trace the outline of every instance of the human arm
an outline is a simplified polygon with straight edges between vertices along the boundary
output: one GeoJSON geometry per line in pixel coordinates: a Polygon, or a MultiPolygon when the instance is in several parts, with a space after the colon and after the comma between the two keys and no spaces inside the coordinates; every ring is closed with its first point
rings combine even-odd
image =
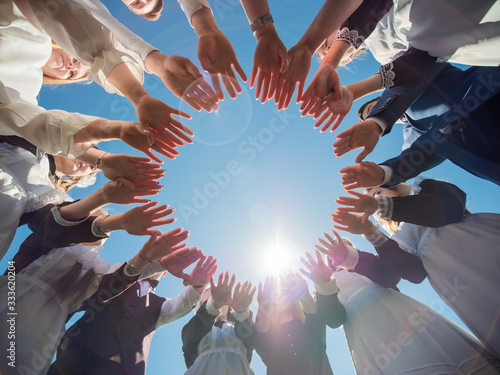
{"type": "Polygon", "coordinates": [[[405,222],[428,227],[437,227],[461,221],[464,217],[466,209],[466,195],[461,189],[454,185],[449,183],[430,179],[423,179],[419,185],[421,190],[416,194],[404,196],[390,197],[382,196],[378,199],[387,201],[380,205],[379,216],[399,222],[405,222]]]}
{"type": "Polygon", "coordinates": [[[183,317],[192,311],[193,307],[200,299],[200,294],[193,286],[189,285],[182,290],[181,294],[171,299],[166,298],[161,307],[161,311],[159,316],[157,322],[155,329],[159,328],[163,325],[167,324],[183,317]]]}
{"type": "Polygon", "coordinates": [[[144,205],[133,208],[123,213],[109,216],[105,215],[102,221],[100,230],[94,225],[92,230],[96,233],[102,232],[107,233],[117,230],[124,230],[133,235],[150,235],[154,233],[160,233],[160,231],[151,229],[152,227],[170,224],[176,220],[175,218],[161,219],[173,213],[175,209],[169,209],[167,205],[156,206],[159,202],[151,202],[144,205]]]}
{"type": "Polygon", "coordinates": [[[206,286],[215,273],[217,269],[217,259],[212,256],[207,257],[203,255],[197,263],[188,277],[184,279],[184,285],[190,285],[200,294],[204,291],[206,286]]]}
{"type": "Polygon", "coordinates": [[[320,117],[319,118],[313,127],[318,128],[324,121],[328,119],[321,129],[321,132],[326,131],[335,120],[335,124],[331,128],[331,132],[337,129],[337,128],[349,112],[354,101],[364,96],[380,90],[381,86],[381,78],[380,74],[376,74],[366,79],[346,86],[341,86],[342,98],[340,99],[335,99],[331,96],[326,98],[322,106],[318,109],[314,115],[314,118],[320,117]]]}
{"type": "Polygon", "coordinates": [[[266,277],[264,283],[259,283],[257,296],[258,308],[255,320],[255,327],[257,332],[261,333],[265,333],[269,331],[273,316],[276,312],[276,302],[278,287],[278,283],[277,278],[270,276],[272,277],[266,277]]]}
{"type": "Polygon", "coordinates": [[[272,98],[276,91],[279,74],[287,70],[288,64],[287,50],[277,33],[273,22],[267,0],[240,0],[248,20],[253,30],[257,41],[257,45],[254,54],[254,63],[250,81],[250,87],[253,88],[257,80],[255,99],[261,98],[261,103],[272,98]]]}
{"type": "Polygon", "coordinates": [[[175,95],[183,100],[199,112],[202,108],[208,112],[218,109],[217,103],[219,99],[210,85],[206,82],[196,66],[188,59],[184,57],[175,55],[167,56],[159,51],[153,51],[147,57],[145,61],[145,66],[148,71],[158,76],[169,90],[175,95]]]}
{"type": "Polygon", "coordinates": [[[320,320],[332,328],[337,328],[345,322],[346,318],[345,309],[338,299],[338,288],[335,279],[332,279],[333,271],[322,258],[317,249],[315,252],[315,259],[308,253],[306,253],[306,259],[301,257],[301,261],[305,269],[301,267],[300,271],[314,283],[316,291],[316,313],[313,318],[320,320]]]}
{"type": "Polygon", "coordinates": [[[350,190],[358,188],[379,186],[385,181],[385,169],[376,163],[363,161],[356,165],[345,167],[338,172],[342,174],[342,184],[346,190],[350,190]]]}
{"type": "Polygon", "coordinates": [[[100,168],[103,174],[107,179],[112,180],[122,177],[130,181],[139,180],[156,180],[161,178],[166,170],[161,169],[161,165],[153,163],[150,158],[138,157],[122,154],[111,154],[93,147],[91,147],[82,155],[78,157],[78,159],[100,168]]]}
{"type": "Polygon", "coordinates": [[[156,195],[161,187],[156,181],[136,181],[133,183],[121,177],[116,180],[108,182],[96,191],[88,196],[71,204],[59,208],[59,214],[64,220],[73,221],[84,219],[89,216],[92,212],[105,205],[111,203],[125,204],[142,203],[148,203],[149,199],[140,199],[135,197],[139,196],[156,195]]]}
{"type": "Polygon", "coordinates": [[[218,28],[210,8],[202,7],[191,16],[191,22],[199,38],[198,47],[198,57],[203,69],[209,73],[211,77],[213,87],[219,99],[223,101],[224,97],[219,79],[220,78],[230,97],[235,98],[237,93],[241,93],[241,88],[236,78],[233,68],[245,83],[247,78],[237,59],[233,48],[230,42],[227,38],[218,28]]]}
{"type": "Polygon", "coordinates": [[[143,70],[134,58],[127,53],[119,50],[114,36],[109,29],[96,19],[87,9],[86,5],[74,0],[62,0],[57,2],[57,7],[51,0],[16,0],[16,4],[30,22],[42,29],[64,50],[83,64],[91,67],[91,74],[94,80],[109,92],[114,92],[115,88],[106,80],[114,68],[123,64],[128,65],[134,76],[142,83],[143,77],[143,70]]]}
{"type": "MultiPolygon", "coordinates": [[[[159,140],[166,143],[173,143],[181,146],[185,143],[192,143],[192,140],[187,136],[193,136],[193,133],[186,127],[178,121],[172,118],[172,114],[190,119],[190,115],[172,108],[160,101],[150,96],[141,84],[131,73],[129,69],[126,65],[120,65],[115,68],[109,76],[108,80],[131,102],[135,109],[137,118],[142,127],[145,129],[151,128],[156,135],[154,140],[159,140]]],[[[171,149],[170,152],[175,154],[171,149]]]]}

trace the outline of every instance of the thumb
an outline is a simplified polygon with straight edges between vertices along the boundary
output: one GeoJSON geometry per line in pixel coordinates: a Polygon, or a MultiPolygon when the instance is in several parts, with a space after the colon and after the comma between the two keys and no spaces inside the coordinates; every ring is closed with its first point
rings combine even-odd
{"type": "Polygon", "coordinates": [[[192,75],[197,78],[201,78],[203,77],[198,68],[191,62],[187,62],[186,65],[186,70],[192,75]]]}
{"type": "Polygon", "coordinates": [[[135,123],[135,127],[139,133],[145,135],[147,138],[150,145],[154,144],[154,140],[155,140],[154,136],[149,125],[142,123],[135,123]]]}
{"type": "Polygon", "coordinates": [[[340,82],[335,82],[333,85],[333,99],[336,100],[342,100],[343,97],[341,87],[340,82]]]}
{"type": "Polygon", "coordinates": [[[369,212],[365,212],[362,216],[361,218],[361,222],[362,224],[366,223],[370,215],[370,213],[369,212]]]}
{"type": "Polygon", "coordinates": [[[288,54],[286,50],[281,50],[281,48],[278,52],[279,58],[280,56],[281,64],[280,73],[282,73],[286,72],[289,66],[289,63],[288,54]]]}
{"type": "Polygon", "coordinates": [[[364,147],[362,152],[356,157],[355,162],[357,163],[361,163],[364,159],[365,157],[371,153],[371,149],[370,151],[367,147],[364,147]]]}

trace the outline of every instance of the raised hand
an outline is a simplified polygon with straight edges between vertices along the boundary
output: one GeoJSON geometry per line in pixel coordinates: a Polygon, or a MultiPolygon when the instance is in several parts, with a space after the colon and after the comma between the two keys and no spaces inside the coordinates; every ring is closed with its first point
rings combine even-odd
{"type": "Polygon", "coordinates": [[[340,236],[336,231],[332,230],[332,233],[335,235],[336,239],[334,239],[326,233],[324,233],[326,240],[319,238],[318,239],[322,246],[318,245],[314,245],[316,249],[327,256],[332,259],[334,265],[342,264],[346,259],[348,255],[348,249],[346,245],[340,236]]]}
{"type": "Polygon", "coordinates": [[[300,257],[301,262],[307,270],[307,271],[303,268],[299,269],[301,273],[307,277],[312,281],[317,284],[321,284],[325,283],[329,281],[333,272],[332,268],[327,265],[321,256],[320,252],[317,250],[315,250],[315,260],[307,251],[305,255],[307,259],[300,257]]]}
{"type": "Polygon", "coordinates": [[[115,180],[107,182],[103,186],[103,191],[105,198],[108,203],[126,204],[141,203],[148,203],[150,199],[141,199],[135,197],[142,196],[157,195],[162,186],[157,183],[159,182],[148,180],[132,182],[120,177],[115,180]]]}
{"type": "Polygon", "coordinates": [[[211,78],[214,89],[219,99],[223,100],[224,96],[219,79],[220,78],[230,97],[235,98],[237,94],[243,92],[236,78],[233,68],[245,83],[247,78],[237,59],[233,48],[230,42],[221,31],[217,29],[203,34],[199,36],[198,51],[198,58],[204,70],[209,73],[211,78]]]}
{"type": "Polygon", "coordinates": [[[184,246],[179,247],[178,244],[187,238],[189,232],[182,232],[182,228],[178,228],[174,230],[162,235],[157,233],[153,233],[151,238],[144,245],[140,252],[143,258],[147,259],[151,261],[158,259],[170,254],[184,246]]]}
{"type": "Polygon", "coordinates": [[[224,275],[222,272],[219,276],[217,286],[214,282],[213,277],[210,279],[211,291],[211,297],[213,301],[214,307],[220,308],[231,303],[231,297],[232,289],[235,283],[235,275],[233,274],[229,280],[229,274],[227,271],[224,275]]]}
{"type": "Polygon", "coordinates": [[[370,235],[375,231],[375,227],[371,221],[367,220],[363,221],[361,216],[357,215],[347,212],[338,212],[332,215],[332,219],[337,225],[332,226],[337,229],[346,231],[353,234],[361,234],[370,235]]]}
{"type": "Polygon", "coordinates": [[[197,67],[188,59],[184,57],[175,55],[167,56],[158,51],[154,51],[148,55],[145,61],[146,68],[157,75],[172,93],[183,100],[197,111],[203,109],[209,112],[218,109],[217,103],[219,99],[211,87],[203,78],[197,67]]]}
{"type": "Polygon", "coordinates": [[[275,102],[278,106],[278,110],[284,109],[288,108],[294,94],[295,88],[298,83],[298,89],[296,102],[299,103],[301,99],[306,79],[310,69],[312,54],[313,54],[304,44],[297,44],[291,48],[288,52],[289,65],[285,72],[280,72],[277,85],[275,92],[275,102]]]}
{"type": "Polygon", "coordinates": [[[203,255],[199,260],[188,277],[184,278],[184,285],[191,285],[197,287],[206,286],[215,273],[217,269],[217,260],[212,256],[207,257],[203,255]]]}
{"type": "Polygon", "coordinates": [[[385,173],[382,167],[375,163],[371,162],[366,162],[362,161],[357,165],[345,167],[338,171],[342,174],[342,184],[346,190],[350,190],[358,188],[364,188],[373,187],[381,185],[385,177],[385,173]]]}
{"type": "Polygon", "coordinates": [[[131,156],[123,154],[105,154],[102,158],[100,167],[104,176],[110,180],[114,180],[120,177],[122,177],[130,181],[141,179],[142,180],[156,180],[161,178],[165,171],[159,168],[162,167],[158,164],[151,163],[151,159],[148,158],[131,156]]]}
{"type": "Polygon", "coordinates": [[[348,190],[347,192],[355,197],[339,197],[334,201],[338,204],[345,206],[346,207],[339,207],[338,210],[340,212],[363,212],[362,220],[363,224],[367,220],[369,216],[375,213],[378,209],[378,200],[372,196],[358,193],[354,191],[348,190]]]}
{"type": "Polygon", "coordinates": [[[365,157],[371,153],[377,144],[381,134],[382,130],[378,124],[372,120],[367,120],[354,125],[348,129],[337,135],[338,141],[333,144],[334,152],[337,157],[341,156],[355,149],[363,147],[363,151],[356,157],[355,162],[360,163],[365,157]]]}
{"type": "Polygon", "coordinates": [[[342,97],[340,78],[335,67],[328,64],[321,64],[313,79],[300,100],[304,103],[299,107],[302,112],[302,116],[309,114],[313,114],[320,109],[327,95],[332,94],[331,98],[339,101],[342,97]]]}
{"type": "Polygon", "coordinates": [[[254,55],[254,63],[250,81],[250,87],[253,88],[256,81],[257,83],[255,97],[257,99],[261,98],[261,104],[267,100],[272,98],[275,93],[278,81],[278,77],[281,72],[285,72],[288,67],[288,60],[286,48],[280,39],[273,25],[269,24],[258,31],[256,35],[258,43],[254,55]]]}
{"type": "Polygon", "coordinates": [[[272,276],[270,277],[266,277],[264,284],[260,283],[258,289],[257,301],[259,305],[266,304],[276,305],[278,297],[278,279],[272,276]]]}
{"type": "Polygon", "coordinates": [[[163,163],[163,161],[152,153],[151,150],[152,149],[170,158],[174,159],[179,153],[175,148],[176,144],[171,141],[164,142],[160,141],[161,136],[159,133],[155,133],[152,129],[147,126],[138,123],[121,121],[119,124],[120,129],[117,138],[122,140],[130,146],[146,154],[150,158],[159,163],[163,163]]]}
{"type": "Polygon", "coordinates": [[[248,281],[242,285],[239,282],[234,289],[233,296],[231,304],[232,308],[237,312],[242,312],[246,311],[249,307],[252,301],[254,295],[256,291],[256,287],[252,287],[252,283],[248,281]]]}
{"type": "MultiPolygon", "coordinates": [[[[175,209],[168,209],[167,205],[156,206],[158,202],[151,202],[142,206],[136,207],[122,214],[114,215],[119,217],[120,227],[122,229],[133,235],[150,235],[156,232],[157,233],[161,234],[161,232],[157,230],[152,230],[149,228],[173,223],[176,219],[175,218],[163,219],[165,217],[173,213],[175,209]]],[[[163,238],[162,243],[167,243],[175,245],[180,242],[186,239],[188,235],[187,231],[183,232],[177,229],[161,237],[163,238]]]]}
{"type": "Polygon", "coordinates": [[[196,262],[203,257],[203,252],[195,248],[182,248],[176,250],[169,254],[163,257],[158,260],[161,266],[174,276],[184,280],[184,286],[189,282],[191,276],[185,273],[184,270],[191,265],[196,262]]]}
{"type": "Polygon", "coordinates": [[[326,131],[335,120],[335,124],[331,128],[331,132],[336,130],[350,110],[354,99],[354,94],[345,86],[341,86],[342,98],[336,100],[332,94],[326,96],[321,108],[318,109],[314,115],[314,118],[320,117],[315,124],[314,128],[318,128],[326,120],[325,125],[321,128],[320,132],[326,131]]]}
{"type": "Polygon", "coordinates": [[[184,145],[184,142],[189,143],[193,143],[189,136],[194,136],[193,132],[177,120],[171,117],[173,115],[180,116],[191,120],[191,116],[188,114],[170,107],[161,101],[152,97],[149,94],[145,93],[134,101],[134,106],[139,123],[154,130],[156,133],[155,141],[160,140],[167,143],[170,141],[180,146],[184,145]]]}

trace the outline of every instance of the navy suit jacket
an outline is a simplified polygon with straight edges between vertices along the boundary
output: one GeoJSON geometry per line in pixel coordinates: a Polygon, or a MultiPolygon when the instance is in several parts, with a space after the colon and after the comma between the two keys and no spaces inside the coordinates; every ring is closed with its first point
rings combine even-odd
{"type": "Polygon", "coordinates": [[[500,185],[500,165],[499,158],[484,154],[485,150],[500,144],[500,128],[494,115],[499,105],[500,67],[472,67],[463,71],[447,63],[437,63],[429,78],[411,87],[397,87],[386,90],[368,117],[378,116],[384,119],[391,125],[385,130],[384,135],[391,131],[393,125],[399,118],[403,119],[405,136],[404,151],[397,157],[386,161],[382,164],[391,166],[393,170],[393,177],[387,185],[391,186],[414,177],[424,171],[432,168],[447,159],[471,173],[500,185]]]}

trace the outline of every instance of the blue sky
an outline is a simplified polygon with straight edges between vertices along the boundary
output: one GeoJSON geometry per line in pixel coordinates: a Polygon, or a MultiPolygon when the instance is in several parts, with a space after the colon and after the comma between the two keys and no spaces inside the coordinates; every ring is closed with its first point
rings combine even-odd
{"type": "MultiPolygon", "coordinates": [[[[337,159],[332,153],[336,134],[357,122],[356,112],[363,101],[357,102],[336,133],[321,133],[313,128],[314,121],[309,117],[301,118],[298,106],[292,103],[287,111],[278,112],[273,102],[260,104],[247,84],[242,84],[243,92],[234,100],[228,98],[220,104],[218,113],[197,112],[169,92],[158,78],[148,75],[144,85],[151,95],[193,115],[193,120],[181,120],[195,132],[194,144],[181,148],[177,160],[165,160],[166,173],[161,182],[165,187],[155,199],[176,208],[177,223],[160,229],[165,232],[179,226],[190,230],[189,246],[195,246],[218,259],[219,270],[235,273],[239,282],[249,280],[257,285],[273,267],[269,255],[277,249],[288,252],[298,267],[298,256],[314,249],[318,237],[331,230],[330,214],[334,212],[336,196],[344,195],[338,170],[354,163],[356,151],[337,159]]],[[[187,57],[201,69],[197,56],[197,38],[176,1],[166,2],[162,17],[158,22],[149,22],[131,14],[120,1],[106,3],[115,17],[167,55],[175,54],[187,57]]],[[[57,108],[118,120],[136,120],[134,110],[125,98],[108,94],[93,82],[88,85],[70,85],[54,88],[44,88],[40,95],[40,105],[48,109],[57,108]]],[[[249,78],[251,73],[255,40],[238,0],[217,0],[211,2],[217,24],[232,43],[240,63],[249,78]]],[[[500,212],[500,200],[496,198],[499,189],[493,184],[475,177],[446,161],[423,176],[455,183],[468,194],[468,206],[471,212],[500,212]]],[[[160,329],[153,338],[147,374],[182,374],[186,370],[181,349],[180,331],[191,315],[160,329]]],[[[287,48],[293,47],[323,4],[319,1],[281,0],[269,2],[277,30],[287,48]]],[[[128,260],[148,238],[114,232],[105,245],[102,256],[113,264],[128,260]]],[[[328,353],[334,374],[354,374],[342,328],[328,331],[328,353]]],[[[426,282],[416,286],[403,281],[400,285],[401,291],[433,307],[446,316],[463,325],[426,282]]],[[[339,69],[343,85],[360,80],[376,72],[379,66],[368,53],[344,69],[339,69]]],[[[400,153],[402,141],[401,132],[396,129],[380,141],[378,147],[366,160],[381,162],[400,153]]],[[[157,288],[157,294],[172,298],[182,290],[182,282],[168,275],[157,288]]],[[[140,154],[120,141],[101,143],[99,148],[114,153],[140,154]]],[[[29,231],[25,228],[20,228],[8,253],[0,263],[3,269],[29,231]]],[[[83,197],[105,182],[100,175],[94,187],[72,190],[73,198],[83,197]]],[[[347,235],[360,250],[373,251],[371,245],[359,236],[347,235]]],[[[251,366],[257,375],[265,373],[265,367],[255,354],[251,366]]],[[[111,205],[110,212],[123,212],[133,206],[111,205]]],[[[320,64],[314,58],[308,82],[320,64]]]]}

